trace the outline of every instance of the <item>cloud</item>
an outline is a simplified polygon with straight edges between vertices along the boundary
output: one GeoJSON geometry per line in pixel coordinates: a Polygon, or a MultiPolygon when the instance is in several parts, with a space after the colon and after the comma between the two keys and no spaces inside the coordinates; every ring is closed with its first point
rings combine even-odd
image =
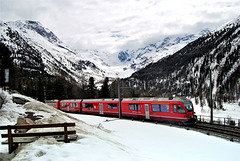
{"type": "Polygon", "coordinates": [[[25,20],[27,19],[40,21],[45,26],[51,30],[64,42],[70,47],[77,50],[92,49],[115,53],[125,49],[131,49],[143,47],[149,43],[159,40],[169,35],[197,32],[205,28],[214,29],[226,22],[232,20],[240,14],[240,3],[236,0],[198,0],[194,1],[190,0],[170,0],[166,1],[160,0],[123,0],[119,1],[115,0],[83,0],[79,1],[73,0],[20,0],[0,0],[1,6],[0,15],[0,19],[4,21],[25,20]]]}

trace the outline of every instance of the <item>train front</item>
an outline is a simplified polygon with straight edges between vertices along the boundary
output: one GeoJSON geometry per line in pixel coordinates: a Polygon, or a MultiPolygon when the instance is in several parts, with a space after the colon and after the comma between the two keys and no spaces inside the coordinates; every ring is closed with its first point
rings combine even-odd
{"type": "Polygon", "coordinates": [[[197,120],[197,116],[195,114],[193,105],[191,101],[192,100],[186,99],[183,101],[181,101],[185,107],[187,112],[187,117],[189,118],[187,122],[186,123],[187,125],[191,125],[195,124],[197,120]]]}

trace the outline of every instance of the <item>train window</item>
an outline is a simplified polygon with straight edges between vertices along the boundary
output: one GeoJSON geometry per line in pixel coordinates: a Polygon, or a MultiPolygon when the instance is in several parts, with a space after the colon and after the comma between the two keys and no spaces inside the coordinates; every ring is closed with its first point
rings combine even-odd
{"type": "Polygon", "coordinates": [[[78,107],[78,103],[70,103],[70,106],[73,107],[78,107]]]}
{"type": "Polygon", "coordinates": [[[155,112],[161,112],[160,104],[152,104],[152,111],[155,112]]]}
{"type": "Polygon", "coordinates": [[[152,104],[152,111],[155,112],[170,112],[169,104],[152,104]]]}
{"type": "Polygon", "coordinates": [[[135,110],[135,108],[134,104],[129,104],[129,109],[131,110],[135,110]]]}
{"type": "Polygon", "coordinates": [[[186,113],[184,109],[181,105],[176,106],[178,107],[178,113],[185,114],[186,113]]]}
{"type": "Polygon", "coordinates": [[[93,108],[93,103],[83,103],[83,108],[93,108]]]}
{"type": "Polygon", "coordinates": [[[63,107],[67,107],[67,103],[62,103],[61,106],[63,107]]]}
{"type": "Polygon", "coordinates": [[[169,104],[161,104],[161,112],[170,112],[169,104]]]}
{"type": "Polygon", "coordinates": [[[108,109],[117,109],[117,103],[108,103],[107,106],[108,109]]]}
{"type": "Polygon", "coordinates": [[[174,113],[177,113],[177,108],[175,104],[174,103],[173,108],[174,113]]]}
{"type": "Polygon", "coordinates": [[[141,110],[140,105],[141,104],[129,104],[129,109],[132,110],[140,111],[141,110]]]}
{"type": "Polygon", "coordinates": [[[188,101],[190,102],[183,102],[184,105],[188,112],[192,112],[193,111],[193,107],[192,102],[188,101]]]}

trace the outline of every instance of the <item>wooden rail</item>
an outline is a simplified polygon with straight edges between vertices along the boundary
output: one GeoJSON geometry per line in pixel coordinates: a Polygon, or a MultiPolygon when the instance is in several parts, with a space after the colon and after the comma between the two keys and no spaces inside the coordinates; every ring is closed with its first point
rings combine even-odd
{"type": "Polygon", "coordinates": [[[34,141],[34,139],[28,140],[16,141],[15,142],[13,138],[16,137],[31,137],[50,136],[64,136],[64,141],[65,143],[69,143],[70,141],[67,135],[76,134],[76,132],[75,130],[71,131],[69,131],[68,132],[67,127],[75,126],[75,123],[59,123],[57,124],[47,124],[29,125],[16,125],[0,126],[0,130],[8,130],[8,133],[6,134],[1,134],[2,138],[8,138],[8,142],[5,142],[8,144],[9,148],[9,154],[13,152],[18,146],[18,143],[29,143],[34,141]],[[25,133],[12,133],[12,129],[22,129],[41,128],[52,128],[54,127],[64,127],[64,130],[62,131],[48,132],[43,132],[25,133]]]}

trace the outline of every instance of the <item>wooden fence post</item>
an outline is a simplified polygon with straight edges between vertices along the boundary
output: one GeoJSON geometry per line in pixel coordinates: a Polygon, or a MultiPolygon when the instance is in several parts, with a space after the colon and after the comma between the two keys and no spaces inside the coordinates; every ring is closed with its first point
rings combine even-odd
{"type": "Polygon", "coordinates": [[[18,144],[14,144],[13,141],[12,133],[11,129],[12,131],[11,126],[10,124],[7,129],[8,129],[8,141],[9,151],[9,155],[11,153],[17,148],[18,144]]]}
{"type": "Polygon", "coordinates": [[[68,137],[67,124],[68,123],[64,123],[64,141],[65,143],[69,143],[68,137]]]}
{"type": "Polygon", "coordinates": [[[13,150],[13,141],[12,134],[11,127],[9,124],[8,129],[8,141],[9,151],[9,155],[13,150]]]}

